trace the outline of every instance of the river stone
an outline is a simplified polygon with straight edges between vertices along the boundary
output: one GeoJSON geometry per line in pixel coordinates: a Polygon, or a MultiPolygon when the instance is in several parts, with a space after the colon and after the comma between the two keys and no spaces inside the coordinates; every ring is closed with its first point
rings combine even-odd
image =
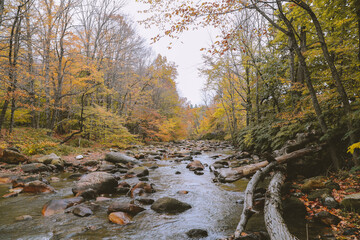
{"type": "Polygon", "coordinates": [[[131,223],[131,218],[127,213],[121,212],[113,212],[109,214],[108,219],[112,222],[116,224],[123,225],[125,225],[131,223]]]}
{"type": "Polygon", "coordinates": [[[304,184],[302,185],[301,190],[301,191],[306,192],[306,193],[311,191],[311,190],[324,188],[325,187],[325,183],[327,179],[327,178],[322,176],[318,176],[318,177],[311,178],[306,180],[304,184]]]}
{"type": "Polygon", "coordinates": [[[78,204],[84,201],[85,200],[81,197],[74,197],[76,198],[60,199],[55,199],[48,202],[43,206],[42,211],[42,215],[45,216],[50,216],[55,214],[64,213],[65,209],[70,207],[76,204],[78,204]]]}
{"type": "Polygon", "coordinates": [[[88,216],[93,215],[93,213],[91,209],[83,206],[77,206],[73,209],[72,213],[77,216],[84,217],[88,216]]]}
{"type": "Polygon", "coordinates": [[[9,164],[17,164],[26,162],[29,160],[28,157],[16,151],[15,151],[8,149],[4,149],[2,155],[1,159],[0,157],[0,162],[8,163],[9,164]]]}
{"type": "Polygon", "coordinates": [[[133,199],[136,196],[143,196],[145,192],[146,193],[151,193],[155,192],[155,191],[152,186],[153,185],[145,182],[140,182],[133,186],[130,192],[130,195],[133,199]]]}
{"type": "Polygon", "coordinates": [[[326,197],[331,196],[331,190],[327,188],[322,188],[324,189],[319,189],[312,192],[308,195],[308,200],[313,201],[315,201],[317,199],[322,200],[320,199],[325,199],[326,197]]]}
{"type": "Polygon", "coordinates": [[[115,212],[124,212],[129,214],[132,216],[134,216],[139,213],[145,210],[145,209],[135,204],[118,202],[113,202],[108,208],[108,213],[115,212]]]}
{"type": "Polygon", "coordinates": [[[110,152],[106,154],[105,159],[106,161],[114,163],[121,163],[125,164],[130,163],[136,164],[137,162],[138,161],[134,158],[126,155],[122,153],[114,152],[110,152]]]}
{"type": "Polygon", "coordinates": [[[75,195],[79,192],[86,190],[90,188],[96,191],[96,193],[100,194],[105,193],[112,193],[116,192],[116,188],[118,184],[117,181],[114,176],[108,173],[104,172],[95,172],[82,176],[80,179],[75,185],[75,186],[72,190],[75,195]]]}
{"type": "Polygon", "coordinates": [[[200,229],[193,229],[186,232],[186,235],[190,238],[204,238],[208,236],[208,234],[206,230],[200,229]]]}
{"type": "Polygon", "coordinates": [[[185,211],[191,208],[191,205],[188,204],[180,201],[176,199],[167,197],[164,197],[157,200],[152,204],[151,209],[159,213],[172,213],[170,214],[180,213],[185,211]]]}
{"type": "Polygon", "coordinates": [[[140,203],[144,205],[150,205],[154,203],[154,200],[149,198],[137,198],[136,200],[140,203]]]}
{"type": "MultiPolygon", "coordinates": [[[[36,159],[37,162],[47,164],[53,164],[56,162],[57,164],[59,159],[60,160],[62,159],[54,153],[50,153],[52,154],[42,156],[36,159]]],[[[63,166],[63,161],[62,164],[63,166]]]]}
{"type": "Polygon", "coordinates": [[[48,185],[41,181],[37,180],[25,184],[23,189],[22,192],[27,193],[50,193],[55,192],[55,189],[52,187],[48,185]]]}
{"type": "Polygon", "coordinates": [[[216,169],[214,172],[217,177],[218,181],[223,183],[232,182],[239,180],[242,176],[242,174],[235,170],[230,168],[219,168],[221,169],[216,169]]]}
{"type": "Polygon", "coordinates": [[[138,177],[143,177],[149,175],[149,170],[145,167],[137,167],[130,169],[128,172],[128,174],[134,174],[138,177]]]}
{"type": "Polygon", "coordinates": [[[354,211],[358,213],[360,213],[360,193],[355,193],[357,194],[353,194],[345,196],[343,200],[341,201],[340,206],[344,209],[348,210],[349,211],[354,211]]]}
{"type": "Polygon", "coordinates": [[[47,166],[45,164],[41,163],[29,163],[31,164],[26,164],[21,166],[22,171],[26,173],[35,173],[47,171],[49,170],[47,166]]]}
{"type": "Polygon", "coordinates": [[[18,221],[26,221],[34,219],[31,217],[33,216],[27,215],[21,215],[23,216],[16,217],[15,220],[18,221]]]}
{"type": "Polygon", "coordinates": [[[187,169],[188,167],[190,171],[199,171],[204,170],[204,165],[198,160],[194,160],[194,161],[189,163],[186,167],[187,169]]]}
{"type": "Polygon", "coordinates": [[[76,195],[76,197],[82,197],[86,200],[89,200],[96,199],[97,195],[97,193],[94,189],[90,188],[88,189],[87,189],[83,191],[78,192],[76,195]]]}

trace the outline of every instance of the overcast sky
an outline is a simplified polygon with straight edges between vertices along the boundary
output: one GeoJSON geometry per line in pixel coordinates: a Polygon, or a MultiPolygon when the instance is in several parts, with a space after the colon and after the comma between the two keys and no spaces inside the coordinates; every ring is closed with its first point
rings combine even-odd
{"type": "MultiPolygon", "coordinates": [[[[159,54],[166,56],[168,60],[174,62],[178,67],[178,76],[176,80],[178,89],[180,96],[185,97],[193,104],[202,104],[201,90],[205,80],[199,76],[198,69],[202,64],[201,52],[200,49],[209,46],[211,42],[211,38],[208,30],[202,28],[201,30],[185,32],[176,40],[172,39],[173,43],[172,48],[168,50],[169,39],[163,39],[160,41],[151,45],[154,51],[159,54]]],[[[135,21],[141,20],[145,18],[144,15],[137,12],[140,10],[147,9],[145,5],[134,0],[128,0],[128,3],[123,10],[125,14],[127,14],[135,21]]],[[[139,34],[150,42],[150,39],[159,33],[159,29],[155,26],[150,29],[145,29],[145,26],[136,23],[139,34]]]]}

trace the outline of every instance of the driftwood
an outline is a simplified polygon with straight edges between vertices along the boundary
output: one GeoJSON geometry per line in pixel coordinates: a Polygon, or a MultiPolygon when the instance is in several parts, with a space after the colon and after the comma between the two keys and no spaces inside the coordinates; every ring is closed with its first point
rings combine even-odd
{"type": "Polygon", "coordinates": [[[264,215],[266,228],[269,235],[272,240],[299,240],[290,233],[284,221],[282,216],[281,193],[281,187],[285,180],[284,169],[275,172],[269,185],[265,197],[264,215]]]}
{"type": "Polygon", "coordinates": [[[272,162],[264,168],[261,169],[256,172],[251,179],[247,185],[245,192],[244,204],[240,220],[237,227],[235,231],[235,239],[238,238],[245,229],[247,223],[249,219],[255,212],[253,208],[253,194],[258,184],[268,173],[274,169],[274,167],[278,166],[278,162],[272,162]]]}
{"type": "MultiPolygon", "coordinates": [[[[239,167],[230,169],[220,169],[217,177],[220,182],[233,182],[238,180],[244,177],[253,175],[256,171],[262,168],[267,166],[269,163],[268,161],[264,161],[257,163],[239,167]],[[227,176],[231,176],[232,177],[227,177],[227,176]]],[[[317,148],[310,147],[306,148],[295,151],[275,158],[275,160],[279,163],[284,163],[290,160],[298,159],[299,158],[318,151],[322,148],[316,147],[317,148]]]]}

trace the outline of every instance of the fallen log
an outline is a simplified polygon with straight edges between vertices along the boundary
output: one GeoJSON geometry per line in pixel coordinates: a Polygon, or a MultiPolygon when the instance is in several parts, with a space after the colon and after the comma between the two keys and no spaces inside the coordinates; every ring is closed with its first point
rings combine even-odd
{"type": "Polygon", "coordinates": [[[281,192],[281,187],[285,180],[284,169],[279,169],[281,170],[276,171],[271,180],[268,187],[265,197],[264,215],[266,228],[271,240],[299,240],[290,233],[283,219],[282,215],[281,192]]]}
{"type": "MultiPolygon", "coordinates": [[[[258,163],[257,163],[239,167],[230,169],[229,168],[225,168],[217,170],[217,178],[219,182],[233,182],[238,180],[244,177],[252,175],[258,170],[268,165],[270,163],[267,161],[263,161],[258,163]]],[[[294,160],[318,151],[322,148],[320,147],[308,147],[310,148],[306,148],[295,151],[275,158],[276,161],[281,164],[290,160],[294,160]]]]}
{"type": "Polygon", "coordinates": [[[275,168],[279,164],[276,162],[271,162],[270,164],[263,168],[258,170],[253,176],[247,185],[245,192],[244,204],[240,220],[234,234],[235,238],[235,239],[241,236],[241,234],[245,229],[247,223],[249,219],[255,212],[253,208],[253,195],[257,185],[267,174],[275,168]]]}

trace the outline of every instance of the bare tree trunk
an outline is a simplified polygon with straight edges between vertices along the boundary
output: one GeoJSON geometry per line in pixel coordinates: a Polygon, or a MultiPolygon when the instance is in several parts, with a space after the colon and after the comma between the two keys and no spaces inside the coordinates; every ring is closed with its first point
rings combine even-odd
{"type": "Polygon", "coordinates": [[[244,204],[240,220],[237,227],[235,231],[235,239],[241,236],[241,234],[245,229],[247,223],[249,219],[255,212],[253,208],[253,195],[256,188],[259,182],[264,179],[264,177],[278,165],[278,163],[277,162],[273,162],[263,168],[258,170],[253,176],[247,185],[245,192],[244,204]]]}
{"type": "Polygon", "coordinates": [[[271,240],[297,240],[297,238],[290,233],[284,221],[282,216],[281,193],[281,187],[285,180],[285,176],[283,172],[285,171],[284,168],[282,170],[278,170],[273,176],[272,180],[271,180],[266,193],[265,198],[264,215],[266,228],[271,240]]]}

